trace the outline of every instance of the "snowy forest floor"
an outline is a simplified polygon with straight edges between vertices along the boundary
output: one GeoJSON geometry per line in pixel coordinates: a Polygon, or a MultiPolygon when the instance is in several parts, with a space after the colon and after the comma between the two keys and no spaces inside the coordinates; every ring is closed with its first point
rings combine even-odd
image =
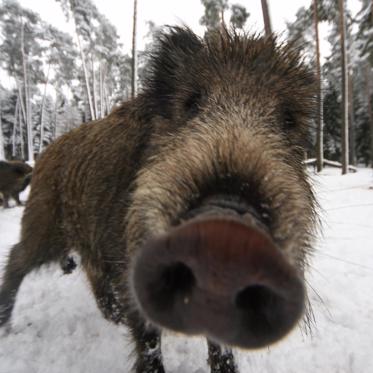
{"type": "MultiPolygon", "coordinates": [[[[312,335],[307,335],[299,328],[283,341],[265,350],[250,352],[236,351],[238,364],[242,373],[312,373],[317,372],[340,373],[352,373],[373,372],[373,170],[361,169],[355,174],[340,176],[340,170],[327,168],[320,176],[314,176],[318,198],[322,207],[323,235],[318,242],[307,278],[315,320],[312,335]]],[[[118,327],[104,320],[96,306],[83,272],[79,269],[70,275],[64,275],[56,265],[29,274],[23,283],[18,296],[9,333],[0,332],[0,373],[74,373],[129,372],[134,359],[130,356],[132,347],[125,327],[118,327]]],[[[164,338],[162,345],[167,373],[207,373],[207,348],[203,340],[170,336],[164,338]]],[[[15,207],[7,210],[0,208],[0,264],[4,263],[11,245],[17,242],[23,208],[15,207]]]]}

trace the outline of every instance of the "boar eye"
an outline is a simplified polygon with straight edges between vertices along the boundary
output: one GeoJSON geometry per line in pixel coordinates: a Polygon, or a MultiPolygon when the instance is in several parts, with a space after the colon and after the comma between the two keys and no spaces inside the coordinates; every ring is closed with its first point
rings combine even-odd
{"type": "Polygon", "coordinates": [[[184,103],[184,108],[189,118],[189,119],[197,115],[199,111],[199,105],[202,98],[202,94],[201,91],[196,91],[191,94],[184,103]]]}
{"type": "Polygon", "coordinates": [[[294,114],[290,109],[286,108],[283,112],[282,122],[283,122],[285,128],[287,129],[291,129],[295,127],[296,126],[296,122],[294,114]]]}

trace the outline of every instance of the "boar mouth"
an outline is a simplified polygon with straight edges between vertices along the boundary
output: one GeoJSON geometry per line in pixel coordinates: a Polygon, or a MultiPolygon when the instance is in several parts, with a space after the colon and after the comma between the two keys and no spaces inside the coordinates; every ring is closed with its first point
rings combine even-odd
{"type": "Polygon", "coordinates": [[[218,193],[199,199],[198,201],[191,204],[192,207],[185,213],[181,217],[180,221],[176,225],[182,224],[184,222],[199,217],[206,217],[210,216],[214,217],[239,219],[245,224],[256,227],[269,233],[270,227],[270,215],[265,203],[260,204],[257,200],[253,201],[238,195],[232,194],[218,193]]]}

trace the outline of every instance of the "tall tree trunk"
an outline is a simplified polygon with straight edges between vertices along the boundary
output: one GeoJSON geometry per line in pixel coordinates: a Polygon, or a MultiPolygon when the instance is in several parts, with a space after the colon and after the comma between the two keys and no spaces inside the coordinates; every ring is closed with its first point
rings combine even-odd
{"type": "Polygon", "coordinates": [[[103,87],[104,91],[104,100],[106,109],[105,110],[105,115],[107,115],[110,111],[111,110],[108,96],[106,87],[105,86],[103,87]]]}
{"type": "Polygon", "coordinates": [[[24,24],[22,18],[21,25],[21,49],[23,68],[24,81],[25,103],[26,121],[25,119],[26,125],[27,134],[28,160],[32,163],[34,160],[33,138],[32,117],[32,110],[30,98],[29,86],[28,82],[27,61],[27,57],[25,53],[24,46],[24,24]]]}
{"type": "Polygon", "coordinates": [[[0,103],[0,160],[5,159],[5,144],[2,127],[2,113],[1,100],[0,103]]]}
{"type": "Polygon", "coordinates": [[[22,119],[23,117],[23,122],[26,126],[27,117],[26,114],[25,105],[22,94],[21,87],[18,80],[16,80],[16,82],[18,90],[18,96],[20,104],[19,109],[19,113],[18,117],[19,121],[20,144],[21,152],[21,159],[25,161],[25,150],[24,145],[23,128],[22,119]]]}
{"type": "Polygon", "coordinates": [[[40,129],[40,137],[39,150],[39,154],[41,153],[43,149],[44,131],[44,112],[46,96],[47,91],[47,87],[49,79],[50,67],[50,63],[48,66],[47,75],[44,87],[44,89],[41,106],[41,110],[40,129]]]}
{"type": "Polygon", "coordinates": [[[321,73],[320,56],[319,31],[318,23],[319,25],[318,14],[318,0],[314,0],[313,4],[314,22],[315,33],[316,51],[316,62],[317,88],[317,129],[316,148],[317,170],[318,172],[322,171],[324,159],[323,154],[323,108],[322,85],[321,73]]]}
{"type": "Polygon", "coordinates": [[[133,24],[132,45],[132,66],[131,87],[131,97],[134,98],[137,94],[137,48],[136,44],[137,34],[137,0],[134,0],[133,24]]]}
{"type": "Polygon", "coordinates": [[[344,0],[339,0],[339,18],[340,37],[341,51],[342,91],[342,163],[342,174],[348,174],[349,149],[348,142],[349,138],[348,133],[348,121],[349,117],[348,112],[348,70],[347,59],[346,42],[345,13],[344,0]]]}
{"type": "MultiPolygon", "coordinates": [[[[373,112],[371,98],[371,65],[369,64],[366,68],[365,73],[366,71],[366,78],[367,96],[368,110],[370,125],[370,164],[373,169],[373,112]]],[[[373,0],[371,0],[371,24],[373,24],[373,0]]]]}
{"type": "Polygon", "coordinates": [[[94,63],[93,54],[91,54],[91,61],[92,79],[92,87],[93,99],[93,103],[95,114],[95,119],[98,119],[99,115],[98,117],[97,97],[96,88],[96,79],[95,74],[94,63]]]}
{"type": "Polygon", "coordinates": [[[56,93],[55,103],[54,108],[54,123],[52,135],[52,139],[54,140],[56,139],[57,127],[58,109],[57,111],[58,105],[58,94],[56,93]]]}
{"type": "Polygon", "coordinates": [[[16,78],[16,83],[18,91],[18,98],[20,103],[21,111],[23,118],[23,119],[26,125],[27,118],[25,106],[25,104],[23,100],[23,97],[20,84],[18,80],[16,78]]]}
{"type": "Polygon", "coordinates": [[[77,39],[79,52],[81,57],[84,76],[86,88],[86,92],[87,94],[89,111],[91,116],[91,119],[94,120],[96,119],[93,105],[92,101],[91,92],[89,84],[88,70],[87,69],[86,62],[83,50],[81,44],[80,38],[75,20],[75,15],[73,10],[73,18],[75,33],[77,39]]]}
{"type": "Polygon", "coordinates": [[[19,127],[20,139],[21,157],[22,160],[25,160],[25,150],[24,141],[23,130],[22,119],[20,114],[21,110],[20,111],[18,116],[19,120],[19,127]]]}
{"type": "Polygon", "coordinates": [[[272,33],[271,19],[270,16],[268,4],[267,0],[261,0],[263,16],[264,24],[265,28],[265,32],[266,36],[270,36],[272,33]]]}
{"type": "Polygon", "coordinates": [[[221,10],[221,29],[223,32],[226,28],[225,19],[225,15],[223,7],[221,10]]]}
{"type": "Polygon", "coordinates": [[[103,91],[103,65],[100,61],[99,70],[99,89],[100,107],[100,118],[103,118],[105,115],[104,110],[103,91]]]}
{"type": "Polygon", "coordinates": [[[348,97],[349,105],[349,138],[350,160],[350,164],[357,166],[356,147],[355,124],[354,106],[353,93],[353,71],[350,71],[348,78],[349,80],[349,94],[348,92],[349,99],[348,97]]]}
{"type": "Polygon", "coordinates": [[[17,116],[19,113],[19,97],[17,97],[14,115],[13,127],[12,142],[12,158],[13,160],[16,156],[16,143],[17,125],[17,116]]]}
{"type": "Polygon", "coordinates": [[[371,96],[372,96],[371,87],[372,82],[371,81],[371,69],[370,64],[367,64],[364,69],[365,81],[366,98],[367,110],[369,118],[370,136],[370,164],[373,169],[373,112],[371,96]]]}

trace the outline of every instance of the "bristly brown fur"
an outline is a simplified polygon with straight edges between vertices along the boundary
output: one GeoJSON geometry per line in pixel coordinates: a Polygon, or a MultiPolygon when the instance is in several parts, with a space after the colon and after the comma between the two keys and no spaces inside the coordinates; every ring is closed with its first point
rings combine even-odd
{"type": "Polygon", "coordinates": [[[11,251],[0,293],[0,326],[10,318],[17,290],[26,274],[44,263],[61,260],[72,247],[81,255],[82,263],[99,306],[107,318],[115,322],[125,322],[130,328],[136,344],[138,373],[163,372],[159,332],[149,328],[136,302],[131,284],[131,266],[137,252],[150,236],[163,233],[179,222],[184,213],[206,195],[217,193],[237,193],[267,216],[270,235],[292,265],[302,274],[312,243],[316,217],[313,192],[302,164],[303,146],[314,111],[315,85],[313,74],[302,64],[298,55],[291,46],[277,44],[275,39],[238,34],[234,32],[210,33],[204,41],[186,28],[170,28],[160,36],[157,51],[152,55],[147,79],[143,92],[135,99],[125,103],[103,120],[83,125],[60,138],[45,151],[37,162],[33,176],[32,191],[23,216],[21,241],[11,251]],[[152,345],[155,354],[146,355],[152,345]]]}

